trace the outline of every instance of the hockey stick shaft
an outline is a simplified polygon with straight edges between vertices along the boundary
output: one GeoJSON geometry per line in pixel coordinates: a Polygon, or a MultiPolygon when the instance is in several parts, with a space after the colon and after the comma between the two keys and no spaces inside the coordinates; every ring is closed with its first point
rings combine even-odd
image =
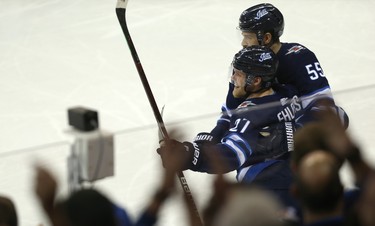
{"type": "MultiPolygon", "coordinates": [[[[159,143],[161,146],[165,138],[161,132],[159,128],[158,136],[159,140],[159,143]]],[[[165,105],[163,105],[163,106],[160,113],[161,117],[163,117],[163,114],[165,105]]]]}
{"type": "Polygon", "coordinates": [[[128,1],[129,0],[118,0],[117,6],[116,9],[116,13],[120,24],[124,34],[132,56],[134,63],[136,67],[142,83],[148,99],[152,108],[155,117],[160,131],[165,138],[168,139],[169,137],[166,130],[161,116],[158,109],[156,102],[154,98],[146,76],[145,74],[137,53],[131,37],[129,31],[127,27],[126,18],[126,8],[128,1]]]}
{"type": "MultiPolygon", "coordinates": [[[[134,45],[127,27],[126,18],[126,7],[129,0],[118,0],[116,8],[116,13],[121,27],[129,48],[140,78],[152,109],[159,128],[160,132],[165,139],[169,139],[169,137],[162,118],[153,95],[149,84],[140,61],[134,45]]],[[[197,225],[203,225],[199,215],[199,213],[184,175],[182,171],[177,172],[177,176],[183,189],[184,193],[190,209],[196,212],[196,219],[193,220],[197,225]]]]}

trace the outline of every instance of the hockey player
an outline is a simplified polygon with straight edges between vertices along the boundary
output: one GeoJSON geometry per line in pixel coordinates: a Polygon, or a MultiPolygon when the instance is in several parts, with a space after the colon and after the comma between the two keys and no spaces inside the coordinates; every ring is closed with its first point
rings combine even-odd
{"type": "MultiPolygon", "coordinates": [[[[320,63],[314,53],[304,46],[298,43],[292,43],[280,42],[280,37],[283,33],[284,27],[284,19],[282,14],[274,5],[267,3],[263,3],[251,7],[242,12],[239,19],[239,29],[243,37],[241,45],[245,48],[254,45],[260,45],[269,47],[277,56],[279,60],[279,66],[277,72],[277,82],[284,84],[292,84],[298,91],[298,95],[301,99],[304,112],[303,116],[297,121],[300,126],[306,123],[316,120],[313,113],[322,109],[320,102],[322,100],[329,101],[334,109],[335,108],[346,128],[348,125],[348,118],[345,112],[340,107],[336,107],[328,81],[324,74],[320,63]]],[[[245,99],[235,97],[232,93],[235,88],[234,84],[229,84],[229,88],[225,104],[223,106],[224,117],[218,120],[218,126],[211,132],[220,137],[223,131],[221,129],[225,131],[228,126],[228,119],[230,116],[230,110],[235,109],[245,99]]]]}
{"type": "MultiPolygon", "coordinates": [[[[184,161],[180,170],[190,169],[194,171],[212,173],[224,173],[237,170],[237,181],[254,184],[276,193],[286,206],[294,205],[293,200],[290,196],[288,190],[293,178],[289,165],[289,154],[293,149],[294,116],[301,106],[290,88],[274,83],[278,62],[276,56],[269,48],[261,46],[252,46],[241,50],[235,56],[233,61],[234,73],[232,77],[234,88],[232,92],[234,97],[243,98],[244,100],[233,113],[230,119],[230,126],[221,140],[217,140],[209,133],[199,133],[192,143],[188,142],[181,143],[175,140],[167,140],[168,145],[172,145],[184,161]],[[214,156],[224,162],[219,170],[213,166],[212,160],[214,156]]],[[[156,151],[161,155],[164,167],[168,166],[165,159],[167,153],[163,146],[156,151]]]]}

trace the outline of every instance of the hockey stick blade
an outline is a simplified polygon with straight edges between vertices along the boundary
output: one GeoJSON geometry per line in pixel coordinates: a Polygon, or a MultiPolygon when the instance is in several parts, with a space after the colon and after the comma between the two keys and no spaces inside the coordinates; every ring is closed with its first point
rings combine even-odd
{"type": "MultiPolygon", "coordinates": [[[[126,7],[129,0],[118,0],[116,8],[116,14],[124,35],[126,40],[133,59],[134,63],[136,67],[140,78],[152,109],[159,128],[160,132],[165,139],[169,139],[169,137],[162,118],[153,95],[145,74],[134,45],[129,32],[126,21],[126,7]]],[[[184,174],[180,171],[181,172],[177,172],[177,176],[183,189],[185,197],[187,201],[188,207],[191,210],[195,212],[194,225],[201,226],[203,225],[200,216],[189,187],[185,178],[184,174]]]]}
{"type": "Polygon", "coordinates": [[[117,8],[119,8],[126,9],[126,8],[128,1],[129,0],[118,0],[116,7],[117,8]]]}

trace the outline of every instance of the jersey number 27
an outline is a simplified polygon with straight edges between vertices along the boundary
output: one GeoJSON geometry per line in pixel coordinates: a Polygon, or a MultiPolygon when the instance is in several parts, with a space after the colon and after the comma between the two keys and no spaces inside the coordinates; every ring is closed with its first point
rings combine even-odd
{"type": "Polygon", "coordinates": [[[235,123],[234,127],[230,128],[229,131],[234,132],[244,133],[245,131],[248,127],[250,123],[251,122],[247,119],[243,118],[240,118],[236,120],[235,123]],[[239,123],[242,122],[244,123],[239,123]]]}

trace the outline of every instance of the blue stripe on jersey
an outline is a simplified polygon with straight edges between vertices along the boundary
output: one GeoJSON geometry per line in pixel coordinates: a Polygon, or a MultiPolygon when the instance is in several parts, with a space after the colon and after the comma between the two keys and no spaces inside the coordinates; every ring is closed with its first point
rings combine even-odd
{"type": "Polygon", "coordinates": [[[230,135],[224,138],[223,139],[222,143],[226,146],[232,151],[234,152],[237,157],[238,163],[239,163],[238,167],[239,166],[243,165],[248,157],[252,154],[252,150],[249,144],[242,138],[239,135],[235,134],[230,134],[230,135]]]}
{"type": "Polygon", "coordinates": [[[326,86],[319,89],[315,90],[314,91],[307,94],[300,96],[302,97],[313,96],[320,93],[325,93],[324,95],[332,96],[332,95],[331,91],[330,86],[326,86]]]}
{"type": "Polygon", "coordinates": [[[221,110],[222,112],[218,120],[217,121],[218,125],[219,124],[223,123],[226,124],[230,123],[230,118],[232,114],[230,110],[227,108],[225,104],[223,104],[221,110]]]}
{"type": "Polygon", "coordinates": [[[231,117],[232,115],[231,109],[228,108],[226,104],[227,103],[223,103],[222,107],[221,108],[222,113],[226,114],[228,116],[226,117],[231,117]]]}
{"type": "Polygon", "coordinates": [[[218,120],[218,124],[220,121],[229,122],[230,122],[230,119],[224,118],[219,118],[218,120]]]}
{"type": "Polygon", "coordinates": [[[310,105],[317,99],[323,98],[321,97],[332,99],[333,101],[333,96],[332,94],[329,86],[326,86],[322,88],[308,94],[301,96],[300,99],[302,103],[302,107],[305,108],[306,108],[310,105]]]}
{"type": "Polygon", "coordinates": [[[249,183],[253,181],[259,173],[269,166],[272,165],[277,162],[282,161],[280,160],[270,160],[265,162],[264,162],[253,165],[240,169],[238,173],[237,174],[236,178],[238,182],[244,182],[249,183]]]}

